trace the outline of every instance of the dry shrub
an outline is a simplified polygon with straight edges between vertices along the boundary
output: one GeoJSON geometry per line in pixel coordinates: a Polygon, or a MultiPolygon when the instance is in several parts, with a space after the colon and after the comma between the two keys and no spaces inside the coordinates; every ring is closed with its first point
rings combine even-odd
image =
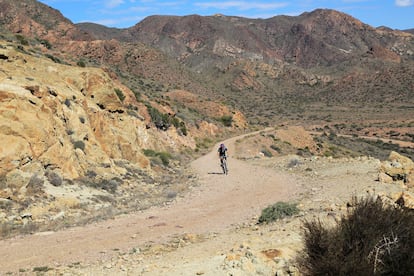
{"type": "Polygon", "coordinates": [[[260,218],[259,216],[258,223],[267,223],[279,220],[284,218],[293,216],[299,213],[299,209],[297,208],[297,204],[295,203],[278,202],[274,204],[269,206],[262,210],[262,212],[260,218]]]}
{"type": "Polygon", "coordinates": [[[380,200],[371,197],[359,200],[355,199],[353,203],[354,208],[347,217],[343,217],[335,228],[327,228],[318,220],[304,222],[304,249],[297,261],[303,275],[414,275],[414,221],[414,214],[412,210],[402,209],[397,206],[386,205],[380,200]]]}
{"type": "Polygon", "coordinates": [[[36,174],[35,174],[31,176],[31,177],[28,184],[27,185],[27,195],[40,195],[42,192],[43,194],[44,184],[44,179],[36,174]]]}
{"type": "Polygon", "coordinates": [[[62,177],[57,173],[52,171],[47,171],[46,174],[46,176],[48,180],[52,185],[57,187],[62,185],[63,181],[62,177]]]}

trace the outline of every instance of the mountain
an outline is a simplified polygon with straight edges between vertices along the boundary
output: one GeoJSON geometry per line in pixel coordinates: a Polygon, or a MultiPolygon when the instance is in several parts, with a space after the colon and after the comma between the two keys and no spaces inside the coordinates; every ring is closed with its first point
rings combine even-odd
{"type": "MultiPolygon", "coordinates": [[[[294,17],[278,16],[268,19],[251,19],[219,15],[205,17],[196,15],[182,16],[150,16],[134,26],[126,30],[129,34],[125,41],[138,41],[160,50],[170,57],[174,58],[191,70],[203,76],[209,84],[214,83],[213,91],[223,95],[228,102],[245,112],[252,123],[267,123],[284,118],[293,119],[305,115],[309,118],[320,117],[324,106],[334,106],[351,108],[359,115],[359,104],[370,103],[371,107],[412,104],[414,85],[413,81],[414,37],[408,33],[384,28],[375,28],[363,23],[348,15],[332,10],[320,9],[294,17]]],[[[347,116],[347,114],[334,114],[330,111],[321,116],[347,116]]]]}
{"type": "Polygon", "coordinates": [[[403,31],[413,34],[414,34],[414,29],[408,29],[406,30],[403,31]]]}
{"type": "MultiPolygon", "coordinates": [[[[276,120],[296,120],[303,116],[310,118],[332,116],[346,116],[350,113],[343,114],[328,112],[321,116],[322,107],[331,105],[350,108],[357,112],[361,109],[354,104],[369,102],[371,107],[388,106],[394,108],[411,103],[413,87],[414,36],[409,33],[383,27],[374,28],[346,14],[332,10],[320,9],[297,16],[278,16],[268,19],[251,19],[221,15],[211,16],[150,16],[132,27],[125,29],[108,28],[94,24],[71,24],[55,11],[35,1],[20,1],[35,5],[46,11],[41,22],[28,10],[12,1],[1,1],[15,7],[7,12],[21,10],[12,18],[27,18],[32,26],[40,26],[38,31],[35,27],[20,32],[23,36],[36,37],[50,26],[63,26],[69,35],[57,38],[50,38],[50,43],[58,56],[67,59],[79,58],[91,65],[105,65],[119,73],[125,84],[133,89],[160,96],[169,89],[180,88],[205,97],[227,103],[245,113],[251,123],[270,124],[276,120]],[[151,82],[151,88],[137,84],[137,78],[142,82],[151,82]],[[61,20],[59,24],[49,24],[61,20]]],[[[7,23],[2,26],[15,32],[15,25],[7,23]]],[[[387,115],[395,113],[386,111],[387,115]]]]}
{"type": "MultiPolygon", "coordinates": [[[[4,30],[47,44],[55,57],[71,64],[81,64],[104,67],[116,74],[123,83],[137,94],[141,94],[170,107],[192,124],[197,125],[193,112],[185,108],[186,99],[169,97],[168,92],[179,89],[209,100],[224,103],[233,110],[241,110],[252,124],[272,125],[283,120],[303,121],[350,120],[372,119],[381,114],[381,118],[388,119],[402,113],[407,120],[411,115],[406,107],[413,104],[414,76],[414,36],[410,33],[382,27],[374,28],[346,14],[334,10],[320,9],[297,16],[278,16],[267,19],[252,19],[222,15],[208,16],[191,15],[187,16],[150,16],[132,27],[125,29],[114,29],[88,23],[74,25],[57,11],[36,1],[31,0],[19,1],[1,0],[3,13],[0,19],[4,30]],[[26,22],[20,26],[30,26],[30,28],[17,28],[18,22],[26,22]]],[[[212,119],[222,116],[221,112],[208,115],[212,119]]]]}
{"type": "Polygon", "coordinates": [[[59,11],[41,3],[35,0],[14,1],[6,0],[0,0],[0,24],[1,28],[12,32],[31,37],[41,39],[46,39],[53,43],[63,43],[69,40],[89,40],[93,38],[90,35],[75,27],[72,22],[63,16],[59,11]]]}
{"type": "Polygon", "coordinates": [[[229,56],[234,58],[255,60],[270,63],[280,61],[292,63],[305,68],[309,68],[317,66],[328,66],[348,60],[354,56],[359,56],[373,48],[386,48],[382,51],[389,53],[389,58],[398,60],[394,53],[385,51],[388,46],[399,39],[394,35],[388,34],[382,34],[383,38],[382,43],[379,41],[380,35],[371,27],[345,14],[330,10],[316,10],[309,13],[305,13],[297,17],[277,16],[270,19],[251,19],[235,17],[219,16],[203,17],[195,15],[181,17],[167,16],[150,16],[128,30],[132,40],[143,42],[161,50],[184,61],[190,66],[197,62],[191,62],[197,56],[205,54],[212,56],[229,56]]]}

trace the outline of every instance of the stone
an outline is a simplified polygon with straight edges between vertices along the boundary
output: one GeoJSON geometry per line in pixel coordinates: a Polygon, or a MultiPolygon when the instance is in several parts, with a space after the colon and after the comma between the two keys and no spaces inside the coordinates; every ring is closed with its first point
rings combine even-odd
{"type": "Polygon", "coordinates": [[[395,202],[402,207],[410,209],[414,209],[414,194],[410,193],[412,192],[405,191],[400,194],[400,195],[396,200],[395,202]]]}
{"type": "Polygon", "coordinates": [[[384,172],[380,172],[378,175],[378,181],[381,183],[388,183],[388,184],[393,182],[393,178],[389,175],[384,172]]]}
{"type": "Polygon", "coordinates": [[[402,181],[409,185],[414,185],[413,181],[414,167],[414,163],[411,159],[400,154],[394,151],[392,151],[389,156],[387,161],[381,162],[379,180],[389,181],[384,183],[389,183],[390,179],[384,176],[383,174],[387,175],[392,178],[393,181],[402,181]]]}

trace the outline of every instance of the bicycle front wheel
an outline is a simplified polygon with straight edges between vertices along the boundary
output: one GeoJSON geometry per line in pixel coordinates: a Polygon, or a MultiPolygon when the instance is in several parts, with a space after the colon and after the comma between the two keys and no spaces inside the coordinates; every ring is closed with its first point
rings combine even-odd
{"type": "Polygon", "coordinates": [[[223,174],[227,175],[228,174],[228,170],[226,158],[225,160],[224,158],[222,164],[223,174]]]}

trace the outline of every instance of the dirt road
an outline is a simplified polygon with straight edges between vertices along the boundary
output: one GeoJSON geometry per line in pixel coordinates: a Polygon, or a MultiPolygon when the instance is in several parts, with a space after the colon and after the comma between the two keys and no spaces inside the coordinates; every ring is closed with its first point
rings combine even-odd
{"type": "Polygon", "coordinates": [[[161,242],[169,240],[172,236],[188,233],[199,234],[224,231],[237,224],[247,221],[252,217],[259,214],[263,208],[280,200],[287,200],[297,194],[299,188],[293,177],[269,168],[255,166],[243,161],[231,157],[234,150],[234,143],[238,137],[224,141],[229,149],[229,175],[223,175],[219,166],[216,149],[204,156],[194,161],[191,165],[198,176],[199,185],[189,193],[182,198],[178,198],[174,203],[163,207],[154,207],[144,211],[126,215],[110,220],[82,227],[76,227],[57,232],[50,232],[14,238],[0,241],[0,275],[9,272],[17,272],[22,269],[45,266],[52,267],[66,265],[79,262],[90,263],[111,258],[115,251],[128,251],[150,241],[161,242]]]}

